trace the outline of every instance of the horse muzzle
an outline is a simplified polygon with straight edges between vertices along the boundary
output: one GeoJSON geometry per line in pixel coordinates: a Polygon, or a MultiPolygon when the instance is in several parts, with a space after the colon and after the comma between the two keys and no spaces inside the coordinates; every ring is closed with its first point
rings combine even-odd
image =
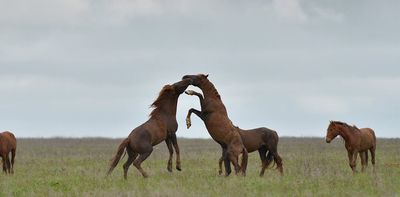
{"type": "Polygon", "coordinates": [[[331,141],[331,139],[327,138],[326,139],[326,143],[330,143],[331,141]]]}

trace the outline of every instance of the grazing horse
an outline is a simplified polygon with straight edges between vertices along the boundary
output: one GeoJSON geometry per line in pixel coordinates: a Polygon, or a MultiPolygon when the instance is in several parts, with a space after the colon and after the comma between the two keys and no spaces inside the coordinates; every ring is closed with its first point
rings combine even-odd
{"type": "MultiPolygon", "coordinates": [[[[259,176],[263,176],[266,168],[268,167],[271,161],[274,161],[281,175],[283,174],[282,160],[277,151],[277,147],[279,139],[276,131],[267,128],[261,127],[263,128],[257,128],[249,130],[244,130],[236,127],[240,134],[244,145],[248,152],[250,153],[258,150],[260,158],[262,162],[262,168],[259,176]]],[[[184,92],[189,95],[194,95],[198,97],[200,101],[200,105],[203,106],[203,96],[199,93],[192,90],[188,90],[184,92]]],[[[190,116],[193,111],[189,110],[186,119],[188,124],[187,125],[188,129],[191,125],[190,116]]],[[[219,160],[219,174],[222,175],[222,162],[224,161],[223,156],[219,160]]],[[[204,120],[204,115],[202,111],[198,115],[200,119],[204,120]]]]}
{"type": "MultiPolygon", "coordinates": [[[[209,133],[214,140],[222,146],[225,163],[225,168],[229,170],[226,175],[230,175],[230,165],[229,160],[234,166],[236,174],[242,173],[244,176],[246,171],[248,156],[247,151],[243,144],[241,136],[228,117],[228,115],[225,107],[218,92],[212,83],[207,79],[208,75],[198,74],[200,75],[187,75],[182,78],[185,79],[191,79],[192,81],[191,85],[197,86],[203,91],[204,97],[202,101],[202,112],[192,108],[189,111],[194,113],[201,117],[209,133]],[[242,161],[240,166],[238,163],[240,153],[242,156],[242,161]]],[[[190,125],[190,122],[186,123],[190,125]]]]}
{"type": "Polygon", "coordinates": [[[127,171],[132,163],[141,173],[145,178],[148,177],[147,173],[142,169],[141,164],[152,152],[154,146],[165,140],[170,154],[167,167],[168,171],[172,172],[172,156],[173,152],[172,145],[174,146],[177,155],[176,162],[176,169],[180,171],[181,170],[180,161],[180,154],[175,133],[177,131],[178,125],[176,118],[176,115],[178,98],[191,83],[191,79],[185,79],[170,85],[165,85],[160,92],[158,97],[151,106],[154,108],[150,115],[150,118],[144,123],[133,130],[127,138],[125,138],[119,146],[117,153],[112,160],[108,173],[108,176],[116,166],[121,158],[121,157],[125,149],[128,154],[128,159],[123,166],[125,180],[127,177],[127,171]]]}
{"type": "Polygon", "coordinates": [[[371,154],[371,160],[373,167],[373,171],[375,167],[375,159],[376,139],[375,134],[373,130],[369,128],[363,128],[359,129],[355,126],[350,126],[345,123],[337,121],[330,121],[327,131],[326,138],[326,142],[329,143],[338,135],[339,135],[344,139],[345,143],[345,148],[347,149],[349,161],[349,164],[353,172],[356,173],[356,167],[357,153],[361,154],[360,155],[362,167],[362,172],[364,172],[368,164],[368,149],[371,154]]]}
{"type": "Polygon", "coordinates": [[[3,166],[3,172],[7,174],[7,173],[11,174],[15,173],[13,169],[16,152],[16,146],[17,144],[15,136],[10,132],[9,131],[5,131],[5,132],[0,133],[0,157],[2,158],[3,166]],[[11,163],[10,161],[10,157],[9,155],[11,152],[11,163]]]}

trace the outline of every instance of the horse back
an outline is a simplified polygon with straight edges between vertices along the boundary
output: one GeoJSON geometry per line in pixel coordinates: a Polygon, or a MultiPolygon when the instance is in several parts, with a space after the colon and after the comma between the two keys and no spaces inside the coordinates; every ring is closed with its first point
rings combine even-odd
{"type": "Polygon", "coordinates": [[[17,149],[16,148],[16,139],[14,135],[10,132],[9,131],[5,131],[5,132],[0,133],[0,149],[3,149],[1,151],[9,152],[9,151],[17,149]]]}
{"type": "Polygon", "coordinates": [[[362,143],[361,145],[369,148],[370,147],[374,147],[376,144],[376,139],[375,132],[370,128],[364,128],[360,129],[361,133],[362,143]]]}

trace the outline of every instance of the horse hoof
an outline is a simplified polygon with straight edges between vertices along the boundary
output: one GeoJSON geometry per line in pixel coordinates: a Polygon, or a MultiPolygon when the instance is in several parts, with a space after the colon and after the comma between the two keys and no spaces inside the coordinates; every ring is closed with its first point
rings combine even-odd
{"type": "Polygon", "coordinates": [[[178,167],[175,168],[179,171],[183,170],[181,168],[181,167],[176,166],[178,167]]]}
{"type": "Polygon", "coordinates": [[[184,92],[188,95],[193,95],[193,91],[191,90],[187,90],[184,92]]]}

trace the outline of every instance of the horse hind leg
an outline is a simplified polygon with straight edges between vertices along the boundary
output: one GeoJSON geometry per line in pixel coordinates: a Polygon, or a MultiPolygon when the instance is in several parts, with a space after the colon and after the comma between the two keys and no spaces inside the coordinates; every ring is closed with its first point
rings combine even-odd
{"type": "Polygon", "coordinates": [[[361,171],[364,172],[365,172],[366,164],[366,152],[364,151],[359,153],[361,161],[362,168],[361,171]]]}
{"type": "Polygon", "coordinates": [[[231,166],[228,154],[227,148],[225,147],[221,148],[223,149],[222,157],[223,159],[225,170],[225,176],[229,176],[231,174],[232,170],[231,171],[231,166]]]}
{"type": "Polygon", "coordinates": [[[240,173],[241,169],[238,163],[238,154],[233,153],[235,152],[229,151],[228,150],[227,156],[228,154],[228,158],[232,163],[234,166],[236,176],[237,175],[240,173]]]}
{"type": "Polygon", "coordinates": [[[278,169],[281,175],[283,175],[283,168],[282,159],[278,153],[276,152],[273,153],[274,160],[277,165],[277,169],[278,169]]]}
{"type": "Polygon", "coordinates": [[[12,156],[11,157],[11,171],[12,175],[14,173],[13,166],[14,168],[14,164],[16,153],[16,149],[12,149],[11,152],[12,156]]]}
{"type": "Polygon", "coordinates": [[[172,142],[169,136],[168,136],[165,141],[167,145],[169,153],[169,157],[167,165],[167,170],[170,172],[172,172],[172,165],[173,151],[172,142]]]}
{"type": "Polygon", "coordinates": [[[266,155],[267,151],[265,147],[263,147],[258,150],[260,158],[262,163],[261,170],[259,175],[262,176],[264,175],[265,170],[268,165],[268,159],[266,155]]]}
{"type": "Polygon", "coordinates": [[[222,164],[224,160],[224,156],[222,155],[219,160],[218,162],[219,172],[218,170],[219,175],[222,175],[222,164]]]}
{"type": "Polygon", "coordinates": [[[141,164],[141,163],[149,157],[153,150],[153,148],[150,144],[150,146],[146,152],[142,153],[133,161],[133,165],[139,170],[144,178],[147,178],[148,176],[148,174],[142,169],[141,164]]]}
{"type": "Polygon", "coordinates": [[[138,154],[133,152],[133,150],[131,148],[127,147],[126,150],[128,155],[128,159],[127,160],[124,164],[123,166],[124,172],[124,178],[126,181],[127,177],[127,173],[130,166],[133,162],[137,156],[138,154]]]}
{"type": "Polygon", "coordinates": [[[370,149],[371,157],[371,161],[373,168],[373,172],[375,172],[375,146],[370,149]]]}
{"type": "Polygon", "coordinates": [[[181,171],[181,166],[180,155],[180,151],[179,146],[177,142],[176,134],[175,133],[171,135],[172,143],[173,146],[175,150],[176,156],[176,169],[179,171],[181,171]]]}
{"type": "Polygon", "coordinates": [[[7,169],[6,164],[7,166],[6,161],[6,157],[3,155],[1,156],[2,160],[3,173],[7,173],[7,169]]]}
{"type": "Polygon", "coordinates": [[[10,159],[8,154],[7,153],[5,162],[6,164],[6,173],[11,174],[11,164],[10,159]]]}

